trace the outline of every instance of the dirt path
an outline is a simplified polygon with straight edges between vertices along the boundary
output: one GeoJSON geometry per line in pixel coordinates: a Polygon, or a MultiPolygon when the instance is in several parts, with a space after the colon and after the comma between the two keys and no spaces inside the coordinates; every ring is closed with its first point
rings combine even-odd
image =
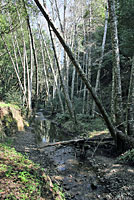
{"type": "Polygon", "coordinates": [[[116,164],[114,158],[107,157],[103,155],[103,151],[98,152],[94,158],[91,158],[91,149],[87,153],[87,159],[83,160],[76,158],[75,154],[75,150],[72,146],[68,146],[60,148],[53,147],[49,148],[49,147],[42,150],[43,151],[38,151],[36,141],[35,135],[32,128],[28,128],[26,132],[20,132],[16,134],[14,141],[14,146],[16,150],[22,153],[26,153],[32,161],[39,163],[49,173],[53,180],[60,184],[63,188],[66,193],[67,193],[66,198],[68,200],[92,200],[96,199],[107,200],[134,200],[134,168],[126,165],[116,164]]]}

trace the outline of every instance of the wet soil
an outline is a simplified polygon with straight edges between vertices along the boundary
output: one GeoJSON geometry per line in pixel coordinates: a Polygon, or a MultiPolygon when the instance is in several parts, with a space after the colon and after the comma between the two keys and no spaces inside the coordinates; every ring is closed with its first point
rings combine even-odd
{"type": "MultiPolygon", "coordinates": [[[[79,148],[73,145],[59,146],[53,146],[40,149],[38,147],[42,145],[43,139],[37,142],[37,136],[35,133],[35,127],[30,127],[24,132],[19,132],[15,134],[14,141],[14,146],[16,150],[29,156],[29,158],[35,162],[40,164],[50,176],[54,182],[58,183],[63,189],[66,194],[66,200],[92,200],[96,199],[107,200],[134,200],[134,170],[133,166],[124,165],[117,163],[116,158],[110,146],[98,148],[94,154],[95,147],[89,147],[86,153],[86,156],[84,156],[79,148]]],[[[44,121],[44,118],[40,119],[44,121]]]]}

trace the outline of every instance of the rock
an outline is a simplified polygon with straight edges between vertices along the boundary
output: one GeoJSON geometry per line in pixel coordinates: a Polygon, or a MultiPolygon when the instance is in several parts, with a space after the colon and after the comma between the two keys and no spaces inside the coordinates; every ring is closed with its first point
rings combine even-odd
{"type": "Polygon", "coordinates": [[[92,190],[96,190],[97,188],[97,183],[95,181],[91,183],[91,186],[92,190]]]}

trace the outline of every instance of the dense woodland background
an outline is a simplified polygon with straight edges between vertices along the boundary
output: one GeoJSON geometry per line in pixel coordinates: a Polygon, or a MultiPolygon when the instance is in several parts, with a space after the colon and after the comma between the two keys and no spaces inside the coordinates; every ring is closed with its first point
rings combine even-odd
{"type": "MultiPolygon", "coordinates": [[[[80,115],[93,118],[102,116],[116,141],[117,141],[117,132],[123,133],[118,140],[129,141],[131,140],[125,135],[134,136],[134,40],[134,24],[133,20],[134,12],[134,0],[107,0],[82,0],[62,0],[40,1],[43,6],[44,12],[48,12],[52,20],[56,25],[57,29],[60,33],[62,38],[70,48],[74,58],[85,74],[83,75],[95,93],[100,100],[100,108],[102,104],[105,112],[96,106],[92,96],[88,89],[74,65],[68,57],[66,49],[64,49],[54,33],[51,23],[46,21],[37,6],[39,1],[11,0],[2,0],[0,3],[0,63],[0,101],[16,104],[22,108],[28,110],[29,115],[34,108],[51,108],[52,113],[61,113],[68,116],[77,124],[77,117],[80,115]]],[[[129,147],[134,146],[129,143],[129,147]]]]}

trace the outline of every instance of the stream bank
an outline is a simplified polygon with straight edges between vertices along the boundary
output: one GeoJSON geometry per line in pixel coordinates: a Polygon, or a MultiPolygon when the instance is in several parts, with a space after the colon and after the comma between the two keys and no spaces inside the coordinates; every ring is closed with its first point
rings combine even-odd
{"type": "Polygon", "coordinates": [[[98,149],[93,157],[93,153],[96,147],[90,147],[87,152],[85,157],[81,156],[80,149],[73,145],[61,146],[52,146],[40,149],[39,148],[45,143],[53,142],[70,139],[74,138],[75,136],[66,135],[59,131],[58,131],[57,127],[43,116],[42,112],[38,112],[35,120],[31,125],[31,126],[27,128],[25,132],[18,132],[15,136],[14,141],[14,145],[17,151],[22,153],[26,153],[29,157],[33,161],[40,164],[51,177],[53,181],[57,183],[62,187],[66,194],[66,199],[69,200],[73,199],[76,200],[102,199],[105,200],[111,199],[115,199],[133,200],[134,194],[134,171],[133,167],[128,166],[120,164],[115,162],[115,157],[111,157],[112,155],[110,151],[108,146],[104,148],[98,148],[98,149]],[[34,126],[35,121],[37,122],[37,127],[34,126]]]}

